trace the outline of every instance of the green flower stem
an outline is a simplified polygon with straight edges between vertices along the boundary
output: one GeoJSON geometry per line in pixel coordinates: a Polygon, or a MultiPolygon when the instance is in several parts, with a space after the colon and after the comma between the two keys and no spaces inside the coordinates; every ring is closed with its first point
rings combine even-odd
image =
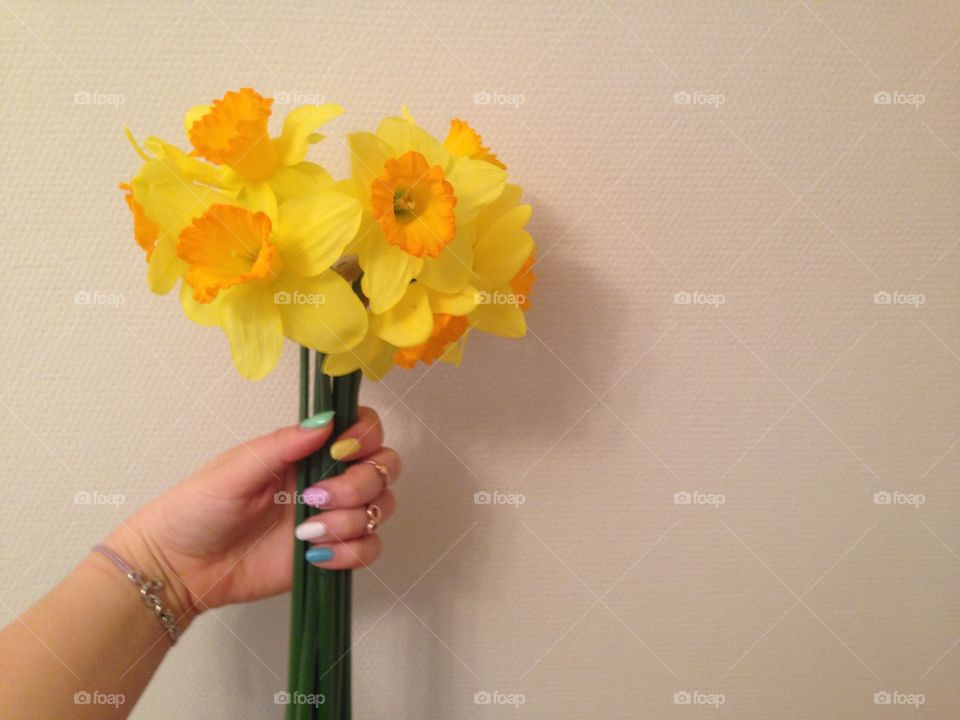
{"type": "MultiPolygon", "coordinates": [[[[296,690],[303,694],[298,699],[302,700],[294,705],[293,720],[312,720],[318,717],[325,717],[326,708],[331,699],[325,696],[325,703],[318,707],[303,701],[324,691],[316,686],[317,668],[320,661],[318,650],[324,631],[325,624],[329,622],[332,608],[326,600],[328,593],[324,586],[323,571],[308,563],[302,551],[297,558],[304,567],[305,577],[304,601],[301,613],[301,633],[296,690]]],[[[322,373],[323,355],[316,353],[316,369],[314,373],[313,414],[333,409],[333,400],[328,377],[322,373]]],[[[328,449],[334,434],[324,447],[309,458],[311,484],[328,476],[327,468],[330,462],[328,449]]],[[[318,511],[301,503],[308,518],[318,511]]]]}
{"type": "MultiPolygon", "coordinates": [[[[305,571],[306,566],[303,557],[306,550],[306,542],[294,539],[291,602],[291,615],[287,690],[292,693],[297,689],[301,650],[305,571]]],[[[300,356],[299,421],[305,420],[309,413],[309,349],[301,347],[300,356]]],[[[295,522],[298,526],[305,518],[307,508],[297,500],[310,483],[309,460],[298,462],[295,500],[295,522]]],[[[286,720],[294,720],[295,705],[286,705],[286,720]]]]}

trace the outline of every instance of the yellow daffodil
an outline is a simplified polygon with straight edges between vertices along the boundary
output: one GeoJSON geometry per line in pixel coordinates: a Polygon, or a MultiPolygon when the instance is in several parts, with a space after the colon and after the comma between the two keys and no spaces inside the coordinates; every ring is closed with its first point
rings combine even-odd
{"type": "MultiPolygon", "coordinates": [[[[532,271],[535,260],[535,247],[532,237],[523,229],[531,214],[531,206],[519,204],[523,189],[509,183],[503,192],[496,200],[480,209],[477,220],[477,231],[473,257],[473,270],[469,284],[477,290],[477,306],[469,312],[470,327],[506,337],[522,337],[526,331],[524,312],[530,307],[530,295],[535,277],[532,271]]],[[[444,145],[451,153],[484,161],[506,170],[505,165],[483,144],[482,137],[467,122],[454,118],[444,145]]]]}
{"type": "Polygon", "coordinates": [[[501,160],[486,147],[482,143],[482,137],[464,120],[456,118],[451,121],[451,126],[447,136],[444,141],[445,148],[454,155],[488,162],[506,171],[507,167],[501,160]]]}
{"type": "Polygon", "coordinates": [[[268,126],[274,100],[262,96],[249,87],[237,91],[228,92],[210,105],[193,107],[185,116],[185,127],[193,149],[192,155],[201,157],[218,168],[218,174],[211,184],[224,189],[248,194],[261,195],[269,189],[281,203],[305,193],[315,191],[331,182],[329,174],[321,167],[304,159],[309,145],[320,141],[324,137],[315,132],[317,128],[342,113],[344,108],[335,104],[301,106],[287,114],[281,134],[274,138],[270,137],[268,126]]]}
{"type": "Polygon", "coordinates": [[[474,248],[474,262],[471,284],[477,291],[477,306],[469,313],[470,327],[481,331],[512,338],[521,337],[526,333],[525,311],[530,307],[530,295],[535,277],[532,270],[535,259],[535,243],[524,227],[531,214],[531,206],[520,204],[522,189],[515,185],[508,185],[503,194],[495,201],[481,210],[477,220],[477,238],[474,248]]]}
{"type": "Polygon", "coordinates": [[[442,143],[418,126],[408,117],[383,119],[376,133],[354,133],[350,137],[353,190],[364,206],[364,215],[357,241],[351,249],[356,252],[363,273],[362,288],[374,313],[382,314],[401,301],[413,279],[436,292],[450,294],[462,292],[468,284],[472,267],[476,217],[482,206],[493,201],[502,193],[506,180],[506,172],[493,163],[451,153],[442,143]]]}
{"type": "MultiPolygon", "coordinates": [[[[524,312],[530,305],[530,294],[533,282],[534,242],[524,227],[531,214],[531,207],[520,203],[522,191],[518,186],[507,184],[501,194],[491,201],[478,206],[470,233],[473,238],[472,252],[460,258],[470,263],[464,284],[431,287],[421,275],[406,285],[397,304],[384,312],[378,312],[371,301],[368,334],[361,343],[347,352],[328,356],[323,369],[330,375],[342,375],[361,369],[369,378],[380,379],[396,365],[408,369],[420,362],[428,365],[437,360],[459,364],[468,334],[473,329],[508,337],[521,337],[526,331],[524,312]]],[[[445,149],[457,158],[486,163],[503,170],[507,167],[483,144],[481,136],[463,120],[455,119],[444,143],[445,149]]],[[[427,218],[424,222],[443,229],[446,218],[427,218]]],[[[413,242],[419,239],[418,228],[414,228],[406,240],[413,242]]],[[[436,237],[427,233],[423,243],[428,246],[436,237]]],[[[445,208],[442,203],[439,208],[431,208],[440,215],[445,208]]],[[[438,194],[444,197],[447,188],[441,188],[438,194]]],[[[374,198],[379,192],[374,180],[374,198]]],[[[384,194],[373,203],[385,201],[384,194]]],[[[430,169],[422,174],[430,178],[430,169]]]]}
{"type": "Polygon", "coordinates": [[[361,209],[358,200],[330,188],[314,195],[305,195],[276,207],[266,197],[246,204],[214,203],[180,232],[176,250],[178,257],[187,265],[181,299],[186,315],[200,324],[220,326],[229,339],[233,360],[240,373],[250,379],[260,379],[273,368],[281,353],[283,335],[304,346],[326,353],[341,353],[350,350],[367,335],[368,318],[363,305],[348,282],[331,268],[354,236],[360,221],[361,209]]]}
{"type": "Polygon", "coordinates": [[[209,167],[187,156],[182,151],[155,138],[147,138],[142,149],[128,133],[129,139],[144,162],[139,172],[131,181],[120,186],[126,193],[125,198],[133,217],[135,241],[144,251],[149,265],[147,277],[150,289],[159,294],[165,294],[173,288],[184,272],[186,265],[176,256],[176,242],[181,230],[212,203],[229,201],[232,196],[207,185],[209,167]]]}
{"type": "Polygon", "coordinates": [[[370,314],[369,330],[365,338],[355,347],[346,352],[327,355],[323,371],[332,376],[346,375],[360,368],[368,378],[380,380],[396,365],[408,369],[414,368],[418,361],[428,365],[437,360],[459,362],[460,343],[468,329],[468,320],[466,316],[431,311],[430,291],[417,284],[412,284],[399,303],[382,315],[370,314]]]}

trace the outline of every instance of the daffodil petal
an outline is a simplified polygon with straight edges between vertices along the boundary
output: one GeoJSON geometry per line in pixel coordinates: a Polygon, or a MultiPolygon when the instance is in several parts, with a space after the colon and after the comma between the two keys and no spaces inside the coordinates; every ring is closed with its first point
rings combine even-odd
{"type": "Polygon", "coordinates": [[[196,301],[193,296],[194,290],[187,282],[182,282],[179,293],[179,300],[184,313],[191,321],[204,326],[220,326],[219,306],[226,293],[220,294],[210,303],[201,303],[196,301]]]}
{"type": "Polygon", "coordinates": [[[375,335],[369,333],[360,344],[351,350],[344,353],[330,354],[326,356],[323,368],[324,373],[331,376],[342,376],[361,369],[366,377],[379,381],[394,366],[392,357],[395,349],[375,335]]]}
{"type": "Polygon", "coordinates": [[[389,117],[382,120],[377,131],[377,136],[393,148],[394,154],[399,155],[409,151],[415,151],[421,153],[430,165],[440,165],[445,172],[452,159],[449,152],[443,147],[442,143],[417,125],[403,118],[389,117]]]}
{"type": "MultiPolygon", "coordinates": [[[[179,148],[156,137],[149,137],[144,142],[145,148],[155,155],[157,160],[156,171],[162,175],[162,181],[185,183],[194,182],[231,191],[239,190],[242,183],[234,171],[227,167],[209,164],[189,155],[179,148]]],[[[154,180],[159,181],[161,177],[154,180]]]]}
{"type": "Polygon", "coordinates": [[[184,128],[188,135],[195,122],[212,110],[212,106],[208,104],[206,105],[200,105],[190,108],[185,115],[184,120],[184,128]]]}
{"type": "Polygon", "coordinates": [[[159,226],[161,233],[167,233],[174,237],[178,235],[181,229],[202,213],[213,203],[229,203],[233,201],[229,196],[209,188],[173,182],[151,184],[139,176],[131,181],[135,199],[143,208],[148,217],[159,226]]]}
{"type": "Polygon", "coordinates": [[[371,315],[369,331],[393,345],[401,347],[412,347],[426,342],[430,337],[433,330],[433,317],[427,291],[417,284],[411,286],[400,301],[384,313],[371,315]]]}
{"type": "Polygon", "coordinates": [[[313,132],[319,127],[344,112],[344,108],[335,104],[325,104],[321,105],[310,105],[299,107],[287,114],[281,135],[275,142],[281,164],[286,165],[293,165],[303,160],[309,144],[319,141],[323,137],[313,132]]]}
{"type": "Polygon", "coordinates": [[[469,281],[473,265],[475,229],[473,225],[459,226],[454,240],[449,243],[436,258],[424,258],[422,271],[418,277],[419,281],[439,292],[451,294],[461,291],[469,281]]]}
{"type": "Polygon", "coordinates": [[[236,204],[252,212],[261,212],[266,214],[270,219],[272,227],[276,228],[278,221],[278,209],[276,196],[270,184],[265,181],[259,181],[246,184],[237,199],[236,204]]]}
{"type": "Polygon", "coordinates": [[[373,180],[382,174],[386,160],[396,155],[395,151],[383,140],[372,133],[361,132],[350,134],[348,139],[351,157],[351,167],[352,175],[362,193],[363,202],[365,207],[370,207],[370,190],[373,180]]]}
{"type": "Polygon", "coordinates": [[[261,379],[273,369],[282,352],[283,337],[281,318],[268,288],[250,284],[237,286],[224,293],[219,312],[220,325],[229,339],[233,361],[240,374],[251,380],[261,379]]]}
{"type": "Polygon", "coordinates": [[[315,277],[305,278],[284,272],[273,286],[275,291],[274,298],[283,320],[283,331],[286,336],[303,346],[325,353],[336,353],[348,351],[361,342],[367,333],[368,325],[367,313],[362,303],[349,284],[335,272],[327,271],[315,277]]]}
{"type": "MultiPolygon", "coordinates": [[[[482,233],[474,248],[473,282],[479,289],[492,290],[503,286],[519,273],[523,265],[535,249],[535,245],[531,235],[522,229],[500,228],[497,222],[489,232],[482,233]]],[[[519,211],[528,206],[522,206],[514,209],[519,211]]]]}
{"type": "MultiPolygon", "coordinates": [[[[526,320],[523,312],[514,303],[492,303],[490,304],[480,304],[469,316],[470,325],[475,329],[508,338],[520,338],[526,334],[526,320]]],[[[509,293],[509,287],[503,291],[509,293]]]]}
{"type": "Polygon", "coordinates": [[[304,195],[314,194],[330,187],[334,183],[333,179],[325,169],[314,163],[305,161],[289,166],[282,166],[276,169],[267,181],[273,189],[279,204],[304,195]]]}
{"type": "Polygon", "coordinates": [[[171,291],[186,269],[185,263],[176,255],[176,243],[168,236],[162,235],[158,240],[150,260],[147,276],[148,285],[152,292],[163,295],[171,291]]]}
{"type": "Polygon", "coordinates": [[[473,222],[480,207],[495,200],[503,191],[506,184],[507,172],[490,163],[461,157],[455,159],[446,175],[453,188],[458,201],[455,210],[458,224],[473,222]]]}
{"type": "Polygon", "coordinates": [[[430,292],[430,300],[431,310],[436,313],[462,316],[470,313],[478,304],[479,293],[476,288],[468,285],[460,293],[450,294],[430,292]]]}
{"type": "Polygon", "coordinates": [[[369,298],[371,310],[375,313],[382,313],[394,306],[403,296],[412,280],[422,270],[424,260],[412,256],[387,242],[378,226],[369,228],[369,237],[358,247],[358,259],[363,270],[362,287],[364,294],[369,298]]]}
{"type": "Polygon", "coordinates": [[[318,275],[331,267],[354,237],[359,227],[362,213],[361,205],[355,197],[332,190],[290,201],[280,207],[275,242],[281,253],[285,268],[300,275],[307,276],[318,275]]]}

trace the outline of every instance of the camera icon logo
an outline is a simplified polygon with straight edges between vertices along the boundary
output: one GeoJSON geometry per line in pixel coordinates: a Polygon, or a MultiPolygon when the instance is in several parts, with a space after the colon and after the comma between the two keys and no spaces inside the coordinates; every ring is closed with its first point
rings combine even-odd
{"type": "Polygon", "coordinates": [[[491,704],[492,700],[492,695],[488,692],[484,691],[480,691],[474,694],[474,703],[478,705],[484,705],[491,704]]]}
{"type": "Polygon", "coordinates": [[[892,294],[886,291],[879,291],[874,294],[873,298],[874,300],[874,304],[881,305],[887,305],[891,304],[892,300],[892,294]]]}
{"type": "Polygon", "coordinates": [[[674,493],[673,498],[674,504],[681,505],[688,505],[692,503],[692,496],[690,492],[684,491],[679,491],[674,493]]]}
{"type": "Polygon", "coordinates": [[[674,304],[681,305],[687,305],[691,304],[692,298],[690,293],[685,291],[681,291],[674,294],[673,300],[674,304]]]}
{"type": "Polygon", "coordinates": [[[674,103],[678,105],[690,105],[692,102],[692,96],[689,92],[685,91],[679,91],[674,93],[673,98],[674,103]]]}
{"type": "Polygon", "coordinates": [[[92,497],[90,493],[86,491],[78,491],[74,496],[74,504],[79,505],[89,505],[92,501],[92,497]]]}
{"type": "Polygon", "coordinates": [[[881,705],[888,705],[892,704],[892,694],[887,691],[879,691],[874,694],[874,704],[881,705]]]}
{"type": "Polygon", "coordinates": [[[74,704],[81,705],[87,705],[91,704],[92,698],[91,694],[86,691],[79,691],[74,694],[73,698],[74,704]]]}
{"type": "Polygon", "coordinates": [[[474,103],[478,105],[487,105],[491,104],[492,98],[491,93],[485,91],[481,91],[474,94],[474,103]]]}
{"type": "Polygon", "coordinates": [[[274,503],[280,505],[285,505],[294,504],[295,498],[293,494],[287,491],[279,491],[274,494],[274,503]]]}
{"type": "Polygon", "coordinates": [[[481,505],[488,505],[492,503],[492,494],[487,491],[477,491],[473,496],[474,504],[481,505]]]}
{"type": "Polygon", "coordinates": [[[892,504],[892,493],[885,491],[879,491],[874,493],[873,500],[875,505],[888,505],[892,504]]]}
{"type": "Polygon", "coordinates": [[[873,100],[876,105],[888,105],[892,103],[892,96],[890,92],[886,91],[879,91],[874,93],[873,100]]]}
{"type": "Polygon", "coordinates": [[[689,705],[692,701],[692,697],[690,692],[686,691],[679,691],[673,694],[673,700],[674,704],[679,705],[689,705]]]}
{"type": "Polygon", "coordinates": [[[289,705],[291,702],[291,696],[288,692],[284,691],[279,691],[274,694],[274,703],[280,705],[289,705]]]}
{"type": "Polygon", "coordinates": [[[277,291],[274,295],[274,303],[278,305],[287,305],[291,304],[292,297],[290,293],[286,291],[277,291]]]}

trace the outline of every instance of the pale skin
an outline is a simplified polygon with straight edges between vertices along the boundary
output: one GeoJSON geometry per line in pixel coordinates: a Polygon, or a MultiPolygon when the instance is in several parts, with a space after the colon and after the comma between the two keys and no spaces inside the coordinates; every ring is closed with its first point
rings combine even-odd
{"type": "MultiPolygon", "coordinates": [[[[261,599],[290,590],[294,533],[294,504],[275,502],[277,492],[294,492],[296,461],[317,451],[330,436],[333,424],[318,428],[285,427],[232,448],[136,513],[101,542],[146,576],[163,580],[162,601],[175,614],[178,629],[185,632],[196,617],[209,609],[261,599]]],[[[5,717],[84,718],[127,717],[171,646],[159,620],[141,600],[136,586],[105,556],[92,551],[42,599],[0,631],[0,707],[5,717]],[[75,693],[90,693],[90,703],[76,703],[75,693]]],[[[374,562],[382,550],[379,535],[366,532],[366,506],[372,502],[381,508],[384,522],[395,510],[395,499],[383,474],[368,459],[385,469],[391,484],[400,474],[398,453],[382,446],[383,431],[376,413],[361,407],[358,422],[339,437],[358,439],[361,448],[345,459],[353,463],[345,473],[314,484],[328,491],[327,511],[307,522],[326,525],[324,537],[309,542],[333,550],[333,558],[316,566],[333,569],[359,568],[374,562]]]]}

